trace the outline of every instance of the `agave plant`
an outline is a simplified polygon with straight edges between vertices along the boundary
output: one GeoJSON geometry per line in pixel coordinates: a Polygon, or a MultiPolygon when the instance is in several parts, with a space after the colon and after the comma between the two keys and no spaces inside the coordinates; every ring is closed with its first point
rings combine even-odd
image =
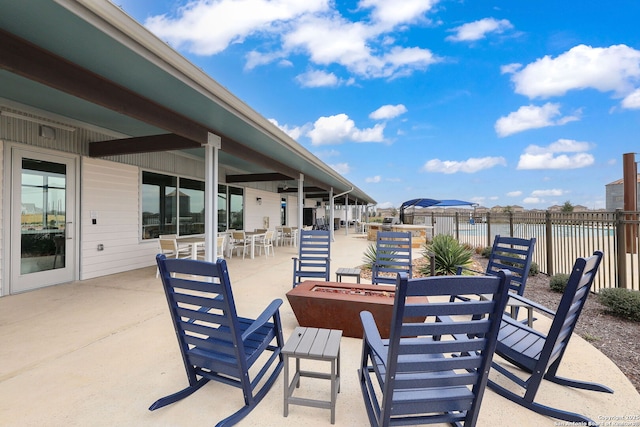
{"type": "Polygon", "coordinates": [[[370,244],[367,248],[364,253],[363,259],[364,265],[367,268],[371,269],[373,264],[376,260],[377,258],[377,254],[376,247],[374,244],[370,244]]]}
{"type": "MultiPolygon", "coordinates": [[[[377,250],[375,244],[370,244],[367,248],[364,253],[363,260],[365,267],[371,269],[373,265],[377,259],[377,250]]],[[[397,252],[390,252],[387,257],[386,255],[381,258],[384,260],[388,259],[389,261],[394,259],[393,255],[397,252]]]]}
{"type": "MultiPolygon", "coordinates": [[[[423,255],[430,260],[430,254],[434,254],[435,264],[435,275],[456,275],[458,266],[466,266],[471,263],[472,253],[470,249],[462,245],[450,235],[438,235],[433,238],[431,242],[425,245],[423,255]]],[[[421,269],[421,273],[426,274],[430,274],[430,264],[421,269]]]]}

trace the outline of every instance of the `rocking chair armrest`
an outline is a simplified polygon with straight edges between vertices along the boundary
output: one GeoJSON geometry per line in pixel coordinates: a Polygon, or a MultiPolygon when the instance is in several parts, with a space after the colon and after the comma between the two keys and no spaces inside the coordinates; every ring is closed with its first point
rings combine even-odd
{"type": "Polygon", "coordinates": [[[275,299],[265,309],[252,323],[242,335],[241,338],[243,341],[255,332],[261,327],[268,323],[270,319],[278,313],[279,308],[283,303],[282,299],[275,299]]]}
{"type": "Polygon", "coordinates": [[[385,364],[387,360],[387,350],[384,345],[377,326],[371,312],[367,311],[360,312],[360,316],[363,328],[363,338],[375,354],[385,364]]]}
{"type": "Polygon", "coordinates": [[[515,300],[525,305],[533,308],[539,311],[550,315],[555,317],[555,311],[522,296],[511,292],[509,294],[509,299],[506,306],[512,305],[514,304],[510,304],[510,300],[515,300]]]}

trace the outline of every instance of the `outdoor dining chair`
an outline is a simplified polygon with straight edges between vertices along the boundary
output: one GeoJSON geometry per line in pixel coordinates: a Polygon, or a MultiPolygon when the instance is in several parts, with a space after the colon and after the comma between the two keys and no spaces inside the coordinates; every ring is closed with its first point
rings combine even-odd
{"type": "MultiPolygon", "coordinates": [[[[168,259],[159,253],[157,262],[189,385],[185,389],[157,400],[149,409],[156,410],[189,396],[211,380],[242,389],[245,405],[218,423],[218,427],[234,425],[247,415],[265,396],[275,382],[284,365],[282,353],[283,339],[279,307],[283,304],[281,299],[274,299],[255,320],[238,316],[235,305],[226,261],[220,258],[214,263],[189,259],[168,259]]],[[[212,390],[212,399],[225,399],[225,390],[212,390]]]]}
{"type": "Polygon", "coordinates": [[[264,236],[257,241],[256,244],[259,250],[259,254],[262,254],[263,249],[265,253],[265,257],[268,257],[270,252],[272,256],[275,256],[274,247],[274,230],[267,230],[264,234],[264,236]]]}
{"type": "Polygon", "coordinates": [[[442,423],[471,426],[476,424],[491,362],[501,318],[508,296],[507,288],[510,272],[505,271],[496,276],[438,276],[410,279],[405,272],[397,275],[394,305],[389,340],[383,340],[372,314],[364,310],[360,315],[364,331],[362,357],[358,376],[370,424],[377,427],[442,423]],[[452,294],[471,295],[479,293],[491,295],[489,300],[468,299],[448,302],[452,294]]]}
{"type": "MultiPolygon", "coordinates": [[[[189,246],[180,247],[177,243],[177,235],[163,235],[158,239],[159,245],[159,253],[163,254],[168,257],[173,258],[192,258],[191,249],[189,246]]],[[[157,268],[156,275],[156,279],[159,275],[159,271],[157,268]]]]}
{"type": "Polygon", "coordinates": [[[242,250],[242,255],[244,260],[247,252],[251,250],[251,239],[247,237],[244,231],[232,231],[231,234],[231,239],[229,245],[229,258],[232,258],[233,255],[233,251],[237,251],[242,250]]]}

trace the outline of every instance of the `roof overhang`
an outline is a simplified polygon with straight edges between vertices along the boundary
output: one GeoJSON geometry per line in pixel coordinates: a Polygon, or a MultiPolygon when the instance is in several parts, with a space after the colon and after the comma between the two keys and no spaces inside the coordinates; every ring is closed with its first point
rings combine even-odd
{"type": "Polygon", "coordinates": [[[307,186],[336,194],[354,189],[348,196],[365,204],[375,204],[374,200],[248,106],[110,2],[91,0],[59,0],[43,2],[36,0],[0,0],[0,81],[0,98],[112,132],[125,137],[107,141],[95,142],[90,145],[90,156],[105,156],[125,153],[178,150],[204,158],[204,149],[199,147],[206,142],[209,131],[222,138],[220,163],[251,176],[289,177],[292,188],[301,176],[307,186]]]}

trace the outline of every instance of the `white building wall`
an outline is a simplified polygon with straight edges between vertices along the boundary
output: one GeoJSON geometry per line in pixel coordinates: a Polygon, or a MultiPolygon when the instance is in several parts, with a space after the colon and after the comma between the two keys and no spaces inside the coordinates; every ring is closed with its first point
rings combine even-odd
{"type": "Polygon", "coordinates": [[[244,220],[245,230],[250,231],[257,229],[267,228],[274,231],[276,226],[280,225],[280,195],[276,193],[249,188],[245,188],[245,204],[244,208],[245,216],[244,220]],[[256,200],[260,197],[260,203],[256,200]]]}
{"type": "Polygon", "coordinates": [[[81,280],[153,265],[155,255],[158,250],[156,241],[144,242],[140,239],[139,186],[140,175],[138,167],[83,156],[81,168],[81,237],[80,274],[81,280]],[[103,245],[104,250],[98,250],[98,245],[103,245]],[[92,223],[94,216],[96,224],[92,223]]]}

